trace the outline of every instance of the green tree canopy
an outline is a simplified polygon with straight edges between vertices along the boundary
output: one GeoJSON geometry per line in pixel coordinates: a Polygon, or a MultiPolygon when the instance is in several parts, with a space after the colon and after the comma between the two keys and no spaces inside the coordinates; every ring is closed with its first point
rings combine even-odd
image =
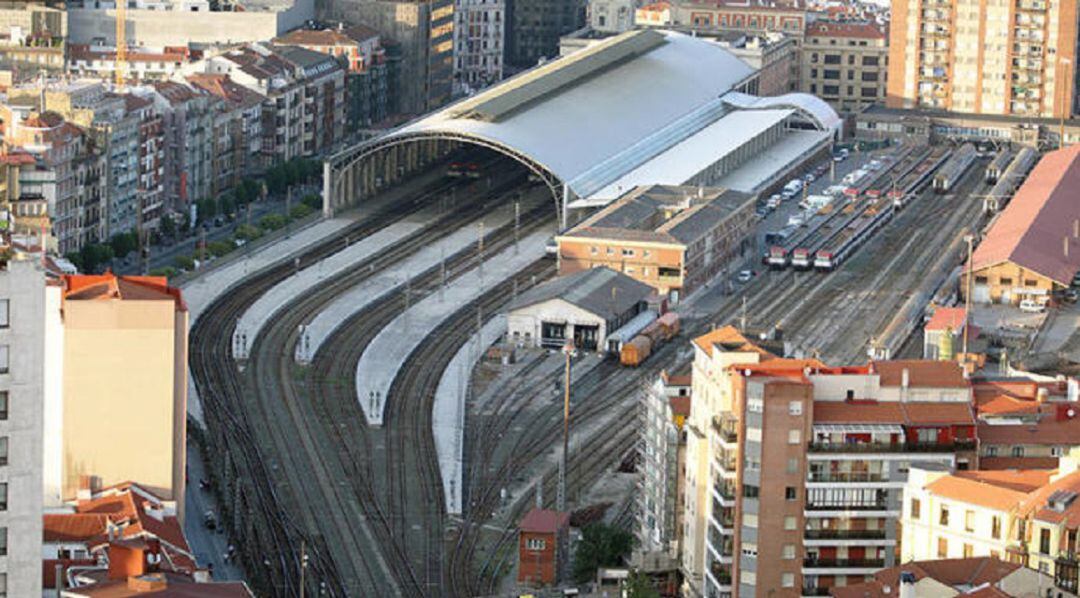
{"type": "Polygon", "coordinates": [[[580,583],[586,582],[594,577],[598,568],[622,566],[624,558],[630,554],[636,544],[636,540],[633,535],[622,529],[601,523],[593,523],[586,526],[582,531],[582,538],[576,549],[573,571],[574,579],[580,583]]]}

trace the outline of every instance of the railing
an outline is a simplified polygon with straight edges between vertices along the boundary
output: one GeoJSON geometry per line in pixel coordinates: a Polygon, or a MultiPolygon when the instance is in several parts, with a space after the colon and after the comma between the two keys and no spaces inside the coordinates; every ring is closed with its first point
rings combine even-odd
{"type": "Polygon", "coordinates": [[[806,587],[804,586],[801,591],[802,596],[829,596],[832,588],[826,587],[806,587]]]}
{"type": "Polygon", "coordinates": [[[724,416],[714,417],[712,421],[714,430],[718,433],[725,442],[733,443],[737,442],[738,430],[738,420],[725,414],[724,416]]]}
{"type": "Polygon", "coordinates": [[[804,560],[804,567],[827,568],[851,568],[855,567],[876,568],[883,568],[885,563],[884,559],[827,559],[806,557],[804,560]]]}
{"type": "Polygon", "coordinates": [[[885,482],[889,481],[888,476],[880,473],[866,472],[810,472],[808,482],[830,482],[847,483],[870,482],[885,482]]]}
{"type": "Polygon", "coordinates": [[[806,529],[804,539],[886,539],[886,534],[885,530],[865,530],[837,529],[806,529]]]}
{"type": "Polygon", "coordinates": [[[805,509],[809,511],[883,511],[889,509],[889,505],[882,503],[875,503],[873,504],[845,504],[841,505],[833,504],[806,504],[805,509]]]}
{"type": "Polygon", "coordinates": [[[909,442],[887,443],[853,443],[831,442],[813,442],[809,444],[809,451],[820,453],[863,453],[950,452],[975,449],[975,444],[974,440],[958,440],[951,443],[915,443],[909,442]]]}

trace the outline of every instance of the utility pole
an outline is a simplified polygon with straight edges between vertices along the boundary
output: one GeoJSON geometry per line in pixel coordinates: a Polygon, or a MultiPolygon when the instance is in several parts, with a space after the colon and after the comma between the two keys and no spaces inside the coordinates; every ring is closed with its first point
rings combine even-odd
{"type": "Polygon", "coordinates": [[[308,563],[308,557],[306,553],[306,541],[302,540],[301,549],[300,587],[300,598],[305,598],[305,592],[306,570],[308,563]]]}
{"type": "Polygon", "coordinates": [[[967,362],[969,327],[972,298],[973,280],[973,252],[974,234],[969,234],[965,236],[968,247],[968,258],[967,279],[965,287],[965,315],[962,346],[963,358],[966,367],[967,362]]]}
{"type": "Polygon", "coordinates": [[[519,236],[520,216],[520,201],[515,201],[514,206],[514,241],[515,255],[518,251],[519,236]]]}
{"type": "Polygon", "coordinates": [[[570,395],[571,373],[571,359],[574,348],[572,341],[568,341],[563,350],[565,357],[564,388],[564,398],[563,446],[562,457],[560,461],[559,480],[557,495],[557,511],[566,513],[566,501],[568,466],[569,425],[570,421],[570,395]]]}
{"type": "Polygon", "coordinates": [[[477,265],[480,278],[483,279],[483,260],[484,238],[484,223],[482,221],[478,223],[478,234],[477,257],[477,265]]]}

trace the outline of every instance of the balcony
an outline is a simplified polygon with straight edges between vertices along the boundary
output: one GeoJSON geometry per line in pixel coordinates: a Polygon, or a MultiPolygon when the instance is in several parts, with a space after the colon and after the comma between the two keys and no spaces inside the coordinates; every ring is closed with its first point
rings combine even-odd
{"type": "Polygon", "coordinates": [[[914,443],[910,442],[890,443],[834,443],[830,442],[822,443],[814,442],[809,444],[809,452],[814,453],[931,453],[937,452],[942,453],[971,450],[975,448],[974,440],[958,440],[951,443],[914,443]]]}
{"type": "Polygon", "coordinates": [[[884,559],[829,559],[806,557],[803,564],[805,568],[816,568],[820,569],[829,568],[883,568],[885,564],[884,559]]]}
{"type": "Polygon", "coordinates": [[[803,538],[812,540],[819,539],[886,539],[886,533],[884,529],[869,530],[865,529],[861,530],[845,529],[807,529],[803,538]]]}
{"type": "Polygon", "coordinates": [[[810,587],[804,586],[801,591],[801,596],[829,596],[832,588],[826,587],[810,587]]]}
{"type": "Polygon", "coordinates": [[[809,475],[808,482],[815,483],[866,483],[889,482],[888,476],[884,474],[873,472],[817,472],[811,471],[809,475]]]}
{"type": "Polygon", "coordinates": [[[889,505],[884,502],[874,502],[876,503],[854,504],[807,504],[804,510],[811,511],[884,511],[889,510],[889,505]]]}
{"type": "Polygon", "coordinates": [[[724,415],[713,418],[712,423],[713,428],[717,433],[725,444],[736,444],[738,437],[738,430],[739,424],[738,419],[733,416],[725,413],[724,415]]]}

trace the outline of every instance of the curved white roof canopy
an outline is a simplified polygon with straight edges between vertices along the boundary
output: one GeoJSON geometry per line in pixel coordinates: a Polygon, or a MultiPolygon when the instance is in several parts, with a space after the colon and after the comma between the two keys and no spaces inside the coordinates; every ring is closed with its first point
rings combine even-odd
{"type": "Polygon", "coordinates": [[[842,124],[842,119],[828,103],[814,95],[803,93],[790,93],[778,96],[760,97],[734,91],[723,96],[723,101],[728,104],[743,109],[794,109],[810,120],[821,130],[838,130],[842,124]]]}
{"type": "Polygon", "coordinates": [[[379,141],[440,136],[475,139],[528,158],[568,184],[577,196],[589,195],[717,119],[727,110],[718,99],[754,75],[754,69],[726,50],[710,42],[675,32],[644,30],[620,35],[517,76],[392,132],[379,141]],[[618,45],[629,41],[638,48],[628,55],[625,50],[613,63],[604,63],[592,73],[573,73],[577,65],[591,60],[603,62],[604,53],[619,55],[618,45]],[[521,103],[522,88],[534,85],[535,98],[521,103]],[[494,104],[493,114],[483,114],[485,104],[494,104]]]}

